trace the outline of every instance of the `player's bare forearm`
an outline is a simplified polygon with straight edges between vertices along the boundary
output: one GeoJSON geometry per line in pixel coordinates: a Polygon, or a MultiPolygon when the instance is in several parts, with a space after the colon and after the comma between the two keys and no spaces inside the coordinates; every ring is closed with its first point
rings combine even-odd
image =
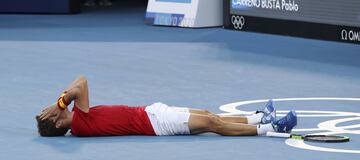
{"type": "Polygon", "coordinates": [[[66,101],[70,103],[74,100],[80,97],[84,89],[87,82],[86,78],[84,76],[80,76],[74,80],[65,91],[68,93],[64,97],[66,101]]]}
{"type": "Polygon", "coordinates": [[[69,86],[65,91],[67,91],[71,90],[75,88],[78,88],[81,84],[86,82],[87,81],[85,76],[80,76],[76,78],[69,86]]]}
{"type": "Polygon", "coordinates": [[[65,100],[66,101],[70,103],[74,100],[75,100],[75,105],[85,112],[87,112],[89,107],[88,88],[87,81],[86,77],[82,76],[79,76],[79,77],[75,79],[65,91],[67,92],[67,93],[64,98],[65,100]]]}
{"type": "MultiPolygon", "coordinates": [[[[66,90],[66,94],[64,97],[65,101],[69,104],[73,101],[75,100],[75,105],[85,112],[87,112],[89,107],[88,90],[87,81],[85,77],[83,76],[79,76],[78,78],[74,80],[66,90]]],[[[58,119],[58,117],[62,112],[62,110],[55,104],[48,107],[43,110],[39,118],[43,120],[55,115],[58,119]]]]}

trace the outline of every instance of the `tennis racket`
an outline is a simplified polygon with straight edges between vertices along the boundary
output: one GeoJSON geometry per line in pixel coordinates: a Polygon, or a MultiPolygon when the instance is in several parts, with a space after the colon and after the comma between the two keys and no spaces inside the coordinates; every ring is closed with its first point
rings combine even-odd
{"type": "Polygon", "coordinates": [[[331,143],[349,142],[350,140],[350,138],[345,136],[337,135],[307,135],[293,134],[283,133],[271,132],[267,132],[266,136],[273,137],[285,138],[289,138],[301,140],[308,141],[316,142],[331,143]]]}

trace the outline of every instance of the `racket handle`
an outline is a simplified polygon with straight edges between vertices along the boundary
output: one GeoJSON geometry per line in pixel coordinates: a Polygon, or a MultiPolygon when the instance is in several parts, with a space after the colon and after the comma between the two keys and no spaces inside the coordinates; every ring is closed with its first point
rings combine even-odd
{"type": "Polygon", "coordinates": [[[291,134],[285,133],[272,132],[268,132],[267,131],[266,136],[273,137],[290,138],[291,134]]]}

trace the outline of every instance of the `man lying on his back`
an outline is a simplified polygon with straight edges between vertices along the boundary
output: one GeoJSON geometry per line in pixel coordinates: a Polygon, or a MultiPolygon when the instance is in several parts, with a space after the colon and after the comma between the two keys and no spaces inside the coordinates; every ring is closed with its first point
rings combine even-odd
{"type": "Polygon", "coordinates": [[[291,111],[283,118],[276,121],[275,110],[270,99],[262,111],[258,111],[254,114],[249,116],[220,116],[206,110],[189,108],[184,108],[169,106],[162,103],[155,103],[151,105],[132,107],[124,105],[103,105],[89,108],[88,84],[85,77],[79,76],[60,97],[56,103],[44,109],[36,118],[38,125],[38,131],[41,136],[64,136],[70,128],[72,136],[113,136],[136,135],[163,136],[161,135],[194,135],[207,132],[211,132],[226,136],[261,135],[269,131],[276,132],[290,132],[297,123],[297,117],[295,112],[291,111]],[[74,100],[74,106],[71,112],[67,107],[74,100]]]}

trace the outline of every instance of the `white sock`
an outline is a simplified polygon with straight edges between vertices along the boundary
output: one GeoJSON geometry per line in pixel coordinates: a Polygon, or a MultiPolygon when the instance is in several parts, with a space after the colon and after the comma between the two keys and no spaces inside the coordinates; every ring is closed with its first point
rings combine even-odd
{"type": "Polygon", "coordinates": [[[248,123],[249,124],[255,125],[253,124],[259,124],[261,122],[262,116],[263,118],[264,113],[256,113],[258,114],[254,114],[250,116],[246,116],[248,123]]]}
{"type": "Polygon", "coordinates": [[[268,123],[270,124],[261,124],[257,125],[257,134],[260,135],[266,134],[268,132],[274,132],[274,128],[273,128],[272,124],[268,123]]]}

